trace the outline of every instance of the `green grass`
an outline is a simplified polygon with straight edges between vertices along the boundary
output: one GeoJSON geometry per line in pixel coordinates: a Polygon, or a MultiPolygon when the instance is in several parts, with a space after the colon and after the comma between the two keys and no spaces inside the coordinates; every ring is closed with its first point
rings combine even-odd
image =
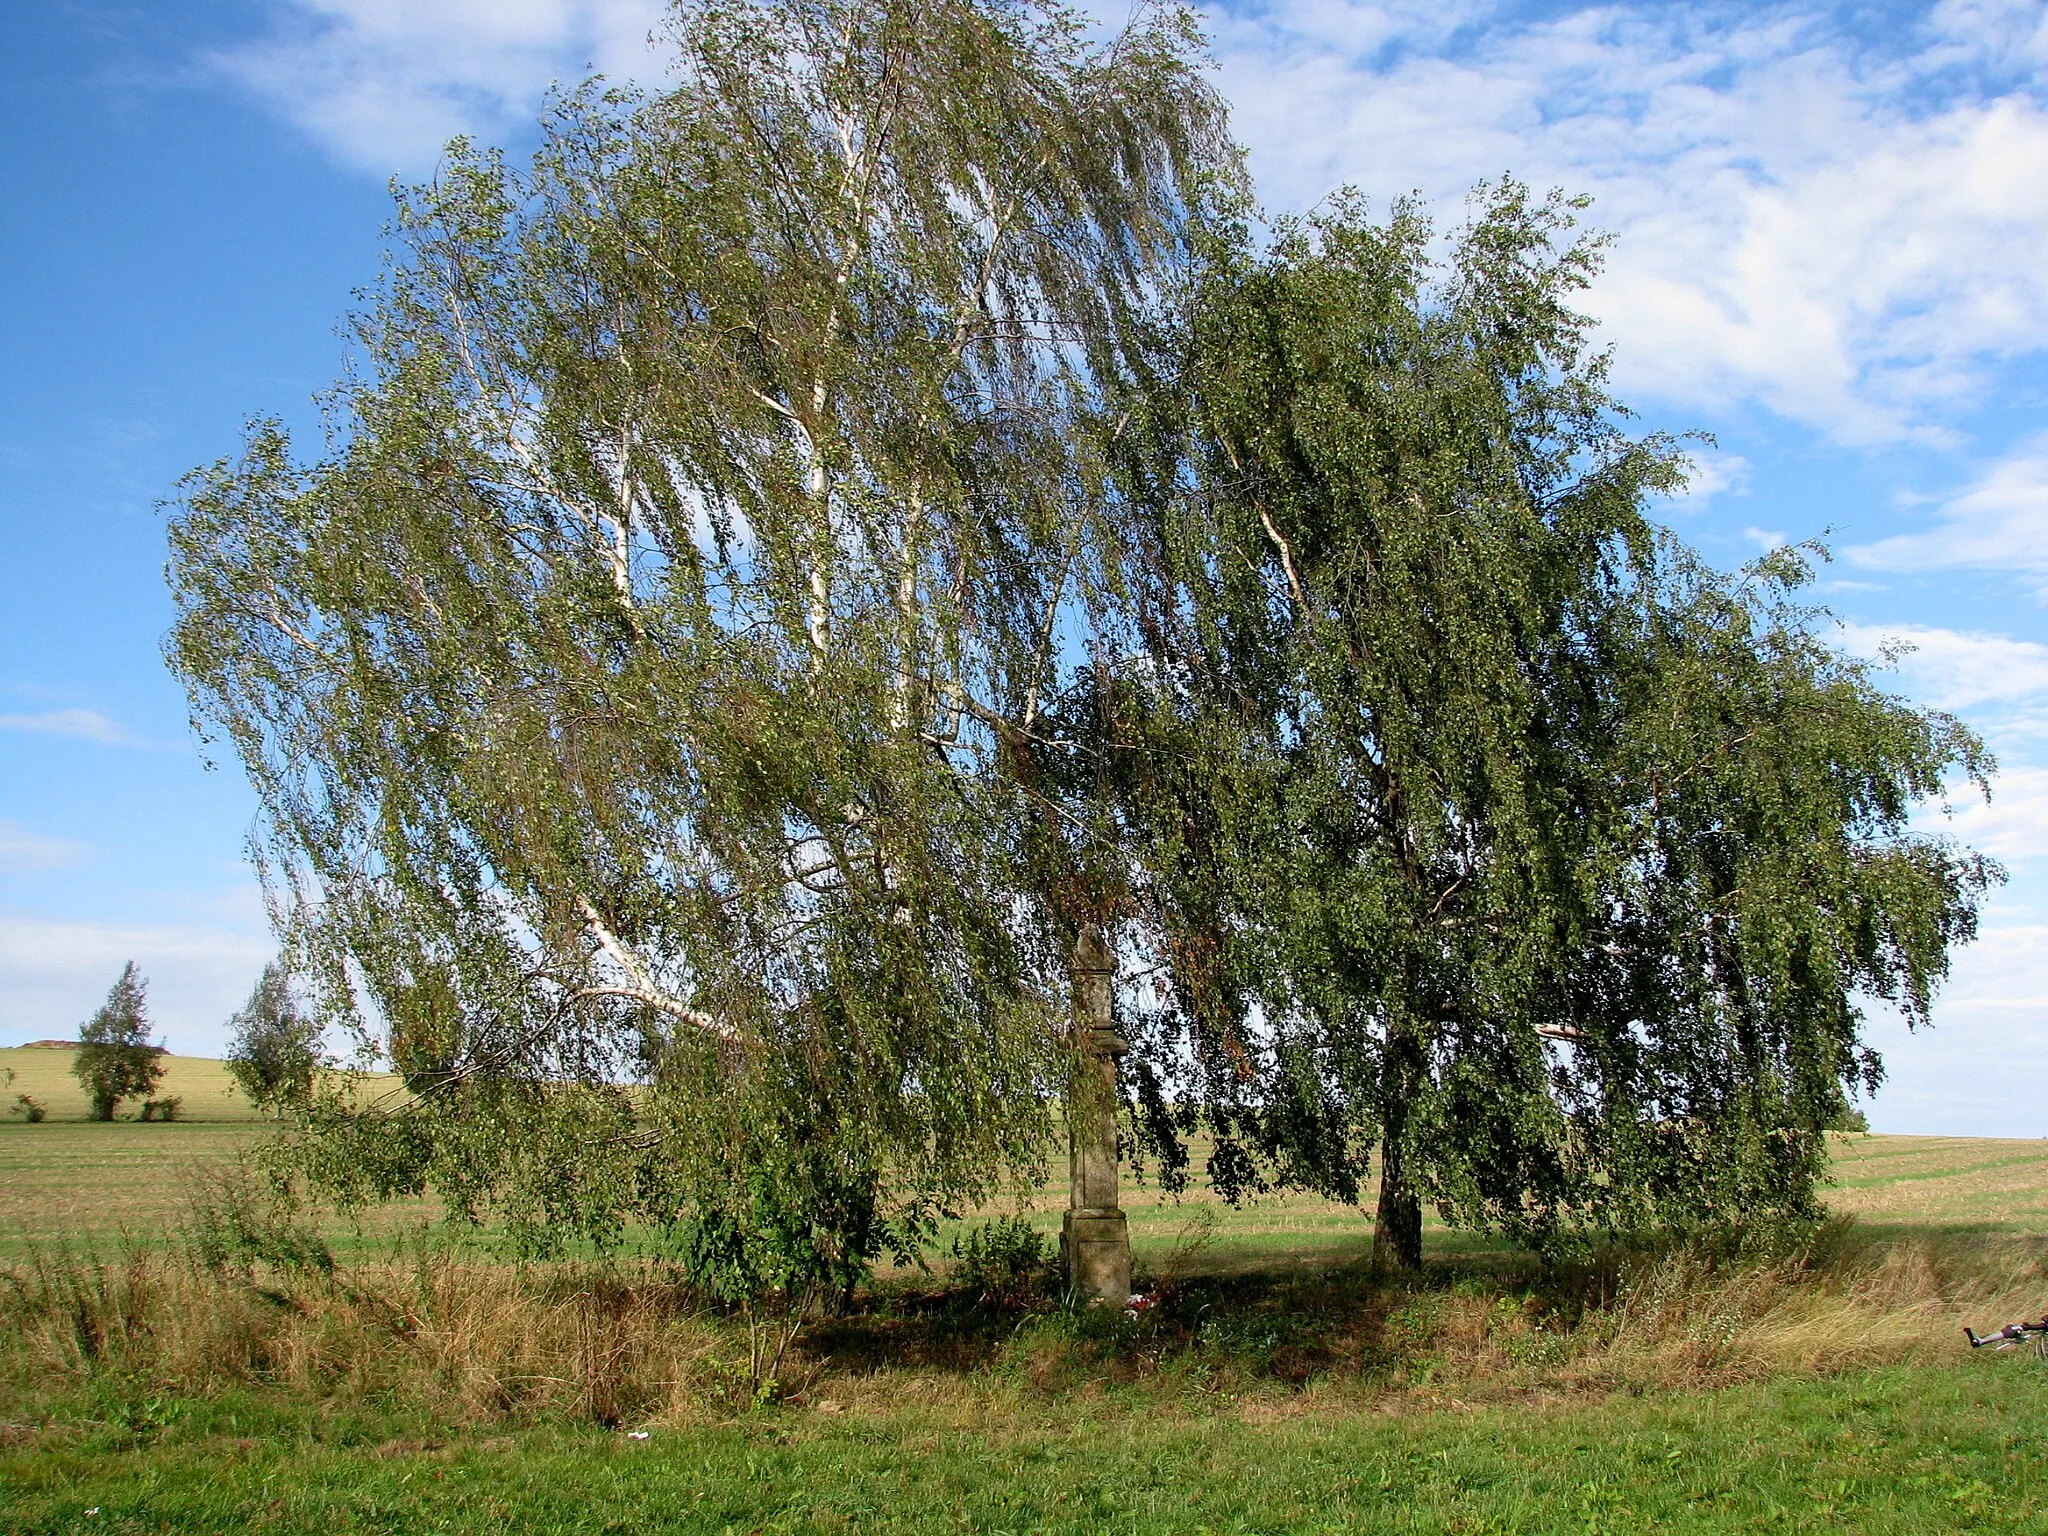
{"type": "MultiPolygon", "coordinates": [[[[730,1390],[731,1320],[637,1314],[635,1346],[689,1381],[644,1383],[622,1428],[647,1427],[645,1442],[591,1425],[574,1382],[499,1409],[474,1384],[497,1370],[577,1375],[608,1348],[574,1281],[532,1304],[483,1256],[436,1302],[398,1263],[359,1271],[362,1301],[323,1301],[322,1283],[256,1279],[237,1295],[241,1322],[299,1353],[273,1377],[199,1379],[204,1339],[170,1350],[172,1322],[205,1312],[206,1285],[157,1272],[154,1324],[95,1364],[61,1359],[62,1328],[0,1343],[0,1531],[988,1531],[1556,1533],[1783,1530],[2048,1532],[2048,1366],[2021,1352],[1970,1354],[1955,1325],[2048,1306],[2048,1142],[1856,1136],[1838,1140],[1831,1205],[1854,1218],[1859,1254],[1809,1275],[1665,1269],[1698,1290],[1661,1321],[1640,1310],[1661,1281],[1646,1271],[1626,1327],[1643,1329],[1644,1348],[1612,1343],[1619,1321],[1560,1336],[1526,1265],[1486,1240],[1430,1228],[1431,1277],[1413,1291],[1377,1292],[1362,1270],[1372,1226],[1357,1210],[1299,1196],[1239,1208],[1126,1186],[1141,1273],[1178,1272],[1177,1296],[1158,1321],[1111,1337],[1050,1320],[988,1315],[917,1275],[895,1276],[878,1306],[844,1324],[814,1326],[794,1402],[761,1410],[730,1390]]],[[[175,1058],[190,1121],[0,1123],[0,1263],[58,1243],[115,1251],[175,1227],[188,1174],[225,1161],[263,1130],[214,1064],[175,1058]]],[[[29,1057],[54,1101],[68,1054],[11,1051],[0,1064],[29,1057]]],[[[1058,1226],[1058,1191],[1041,1188],[1023,1202],[1042,1231],[1058,1226]]]]}
{"type": "Polygon", "coordinates": [[[992,1416],[907,1405],[884,1420],[782,1410],[716,1426],[653,1431],[645,1442],[585,1427],[478,1435],[375,1412],[288,1411],[261,1396],[166,1402],[106,1383],[0,1458],[0,1527],[9,1531],[630,1532],[1355,1532],[1451,1533],[1848,1531],[1884,1533],[2048,1530],[2048,1486],[2039,1472],[2048,1412],[2048,1371],[2029,1360],[1978,1358],[1949,1369],[1885,1370],[1847,1380],[1782,1382],[1705,1393],[1397,1416],[1303,1412],[1282,1398],[1171,1410],[1109,1392],[1076,1402],[1036,1403],[1022,1396],[992,1416]]]}

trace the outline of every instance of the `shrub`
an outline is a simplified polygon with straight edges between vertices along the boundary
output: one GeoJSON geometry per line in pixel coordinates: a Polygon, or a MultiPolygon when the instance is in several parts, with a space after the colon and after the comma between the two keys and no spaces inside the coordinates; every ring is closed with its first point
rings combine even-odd
{"type": "Polygon", "coordinates": [[[954,1277],[961,1288],[974,1291],[979,1301],[997,1307],[1025,1306],[1047,1292],[1052,1268],[1050,1248],[1044,1237],[1020,1214],[987,1221],[954,1238],[949,1249],[955,1263],[954,1277]]]}
{"type": "Polygon", "coordinates": [[[224,1166],[194,1171],[187,1189],[188,1214],[182,1231],[188,1255],[200,1269],[217,1276],[238,1276],[252,1283],[258,1265],[289,1273],[332,1274],[337,1264],[331,1249],[293,1203],[288,1188],[266,1185],[246,1162],[238,1160],[224,1166]]]}
{"type": "Polygon", "coordinates": [[[781,1364],[808,1316],[818,1307],[846,1308],[858,1280],[868,1273],[875,1258],[886,1251],[907,1262],[926,1238],[929,1222],[921,1207],[886,1218],[878,1206],[880,1179],[870,1168],[846,1168],[814,1154],[781,1159],[769,1147],[738,1148],[743,1161],[731,1195],[723,1204],[703,1204],[679,1232],[684,1270],[692,1284],[741,1312],[749,1334],[748,1381],[762,1402],[782,1396],[781,1364]]]}
{"type": "Polygon", "coordinates": [[[47,1119],[47,1108],[39,1101],[25,1092],[16,1095],[15,1103],[10,1112],[11,1115],[20,1115],[27,1123],[39,1123],[47,1119]]]}

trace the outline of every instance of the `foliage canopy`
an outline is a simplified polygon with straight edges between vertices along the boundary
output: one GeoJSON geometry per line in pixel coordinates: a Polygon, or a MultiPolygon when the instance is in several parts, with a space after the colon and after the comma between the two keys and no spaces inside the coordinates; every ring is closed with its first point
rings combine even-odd
{"type": "Polygon", "coordinates": [[[1413,206],[1377,224],[1348,196],[1261,239],[1188,16],[1156,9],[1099,43],[1068,12],[970,0],[708,0],[675,13],[680,83],[659,96],[591,89],[561,101],[528,171],[458,142],[437,182],[401,195],[398,259],[356,331],[363,367],[337,390],[327,456],[304,465],[275,423],[188,484],[172,528],[173,668],[256,782],[265,877],[323,1009],[389,1053],[410,1093],[395,1107],[317,1098],[295,1133],[300,1166],[363,1198],[435,1186],[466,1212],[492,1205],[535,1246],[665,1224],[732,1285],[825,1289],[1042,1153],[1071,1063],[1063,1010],[1073,936],[1100,923],[1120,948],[1136,1129],[1178,1181],[1198,1130],[1214,1139],[1208,1177],[1232,1197],[1278,1181],[1351,1198],[1377,1169],[1385,1256],[1418,1260],[1421,1204],[1549,1246],[1591,1228],[1811,1209],[1825,1126],[1881,1069],[1858,1040],[1859,994],[1925,1011],[1994,867],[1906,826],[1914,802],[1990,765],[1967,730],[1889,698],[1798,601],[1805,557],[1785,551],[1732,578],[1708,570],[1649,515],[1686,472],[1678,443],[1631,434],[1571,301],[1597,264],[1568,203],[1490,187],[1446,248],[1413,206]]]}
{"type": "Polygon", "coordinates": [[[737,0],[677,12],[681,83],[661,96],[589,91],[561,103],[529,172],[457,144],[439,181],[400,199],[401,255],[357,333],[365,368],[338,391],[330,456],[303,468],[275,424],[258,425],[242,459],[195,475],[172,529],[171,580],[181,612],[168,649],[206,728],[224,733],[252,775],[267,815],[258,849],[325,1006],[384,1045],[415,1095],[395,1125],[315,1115],[369,1193],[435,1183],[464,1206],[495,1198],[539,1241],[714,1206],[744,1225],[764,1179],[802,1211],[870,1211],[884,1169],[903,1206],[983,1191],[1003,1167],[1037,1162],[1066,1058],[1058,1004],[1075,913],[1044,825],[1062,815],[1027,768],[1052,748],[1039,720],[1076,661],[1060,637],[1090,562],[1091,438],[1104,375],[1143,367],[1152,292],[1186,248],[1193,207],[1234,162],[1184,14],[1154,9],[1102,44],[1056,8],[737,0]]]}
{"type": "Polygon", "coordinates": [[[1350,197],[1281,227],[1270,247],[1219,246],[1191,306],[1179,434],[1188,463],[1160,496],[1136,585],[1156,685],[1133,691],[1156,749],[1129,778],[1135,837],[1152,845],[1175,993],[1151,1018],[1148,1126],[1170,1163],[1197,1122],[1218,1138],[1212,1176],[1232,1188],[1274,1176],[1352,1197],[1377,1155],[1382,1256],[1417,1263],[1422,1200],[1450,1219],[1547,1245],[1586,1228],[1811,1213],[1826,1127],[1881,1070],[1858,1036],[1857,995],[1886,999],[1922,1023],[1951,948],[1974,934],[1976,900],[1996,867],[1905,824],[1952,771],[1986,784],[1982,744],[1952,718],[1915,712],[1828,644],[1825,615],[1799,606],[1809,555],[1783,550],[1732,578],[1712,572],[1649,517],[1649,499],[1682,485],[1686,461],[1672,440],[1631,436],[1571,298],[1596,268],[1598,243],[1572,237],[1575,203],[1534,201],[1512,182],[1483,190],[1441,258],[1428,220],[1405,204],[1379,225],[1350,197]]]}
{"type": "Polygon", "coordinates": [[[227,1071],[252,1104],[274,1108],[279,1114],[310,1099],[321,1052],[321,1032],[317,1021],[301,1010],[293,994],[289,974],[277,961],[268,963],[246,1003],[229,1020],[230,1038],[226,1056],[227,1071]]]}

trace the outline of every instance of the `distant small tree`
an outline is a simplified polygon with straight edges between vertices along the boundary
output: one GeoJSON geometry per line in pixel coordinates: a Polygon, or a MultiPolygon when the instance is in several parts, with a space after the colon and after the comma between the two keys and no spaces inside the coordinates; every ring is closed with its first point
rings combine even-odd
{"type": "Polygon", "coordinates": [[[99,1011],[80,1029],[80,1045],[71,1068],[90,1098],[92,1120],[110,1121],[123,1099],[150,1096],[163,1074],[163,1046],[150,1042],[145,994],[146,980],[130,960],[99,1011]]]}
{"type": "Polygon", "coordinates": [[[244,1007],[231,1017],[227,1067],[237,1086],[254,1103],[282,1114],[285,1108],[308,1098],[318,1061],[321,1036],[318,1024],[300,1012],[286,971],[274,961],[267,965],[244,1007]]]}

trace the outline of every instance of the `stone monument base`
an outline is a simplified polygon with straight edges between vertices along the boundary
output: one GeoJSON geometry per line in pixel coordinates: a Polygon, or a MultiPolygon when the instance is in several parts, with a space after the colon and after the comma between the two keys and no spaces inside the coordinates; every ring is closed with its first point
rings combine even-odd
{"type": "Polygon", "coordinates": [[[1131,1256],[1126,1215],[1118,1208],[1068,1210],[1064,1216],[1061,1245],[1066,1272],[1080,1300],[1105,1301],[1123,1307],[1132,1291],[1131,1256]]]}

